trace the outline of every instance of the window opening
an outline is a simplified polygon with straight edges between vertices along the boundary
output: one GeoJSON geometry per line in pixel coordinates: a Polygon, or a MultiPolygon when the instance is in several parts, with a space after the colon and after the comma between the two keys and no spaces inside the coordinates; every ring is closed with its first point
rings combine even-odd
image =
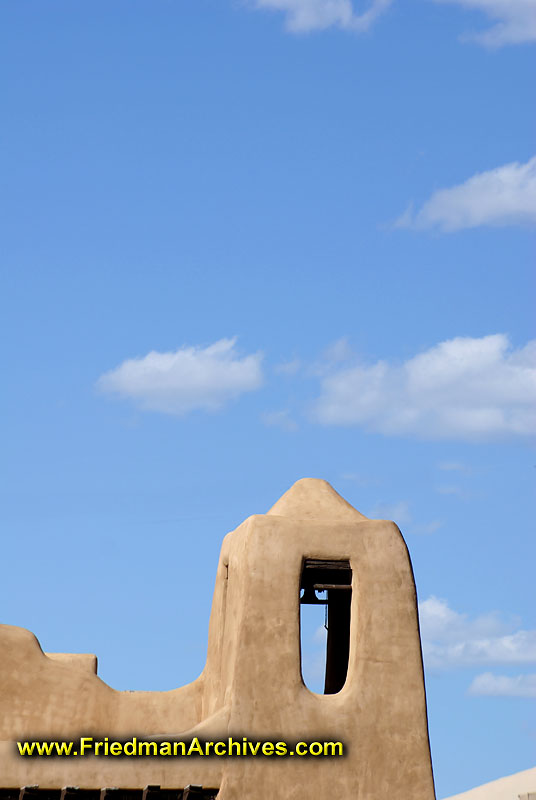
{"type": "MultiPolygon", "coordinates": [[[[324,694],[334,694],[342,689],[346,680],[348,666],[350,635],[350,617],[352,586],[352,572],[349,561],[333,561],[313,559],[306,559],[303,564],[300,583],[300,618],[303,653],[303,633],[305,619],[311,620],[309,606],[324,606],[324,626],[327,631],[325,651],[324,694]]],[[[303,673],[303,656],[302,658],[302,675],[303,673]]]]}

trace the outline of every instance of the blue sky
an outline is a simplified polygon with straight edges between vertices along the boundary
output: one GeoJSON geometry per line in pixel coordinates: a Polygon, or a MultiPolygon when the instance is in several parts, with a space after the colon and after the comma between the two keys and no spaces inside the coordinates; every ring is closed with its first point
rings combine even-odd
{"type": "MultiPolygon", "coordinates": [[[[533,507],[536,362],[532,228],[536,222],[536,171],[532,93],[536,12],[534,0],[455,0],[354,4],[341,0],[223,0],[5,1],[0,5],[2,98],[2,241],[3,445],[2,516],[4,567],[0,589],[3,621],[35,631],[45,651],[97,652],[101,677],[116,688],[165,689],[189,682],[202,670],[215,569],[222,537],[251,513],[264,513],[298,477],[323,477],[363,513],[398,521],[410,548],[421,607],[432,751],[439,799],[536,763],[536,632],[533,507]]],[[[312,628],[307,632],[312,681],[321,645],[312,628]]]]}

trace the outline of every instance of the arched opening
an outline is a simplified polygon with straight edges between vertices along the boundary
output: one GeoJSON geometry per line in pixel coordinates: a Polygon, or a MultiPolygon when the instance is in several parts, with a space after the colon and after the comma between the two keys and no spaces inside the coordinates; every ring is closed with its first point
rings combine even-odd
{"type": "Polygon", "coordinates": [[[346,678],[348,667],[350,636],[350,623],[352,584],[352,571],[348,561],[305,559],[303,563],[300,582],[300,627],[302,662],[302,676],[309,687],[314,689],[310,681],[304,677],[304,666],[303,653],[308,650],[304,642],[304,631],[311,628],[311,619],[322,620],[318,611],[322,610],[323,624],[326,630],[323,687],[323,694],[335,694],[343,688],[346,678]]]}

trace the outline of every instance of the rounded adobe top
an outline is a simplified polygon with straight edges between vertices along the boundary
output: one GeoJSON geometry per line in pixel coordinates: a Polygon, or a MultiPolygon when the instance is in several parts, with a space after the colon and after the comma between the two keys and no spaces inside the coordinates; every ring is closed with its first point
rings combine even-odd
{"type": "Polygon", "coordinates": [[[352,506],[325,480],[312,478],[304,478],[297,481],[270,509],[266,514],[300,519],[323,520],[331,520],[350,523],[367,520],[367,518],[352,506]]]}

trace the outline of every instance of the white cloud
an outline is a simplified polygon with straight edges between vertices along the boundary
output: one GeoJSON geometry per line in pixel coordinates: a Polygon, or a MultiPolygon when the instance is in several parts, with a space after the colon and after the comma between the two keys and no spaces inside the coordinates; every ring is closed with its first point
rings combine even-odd
{"type": "Polygon", "coordinates": [[[335,27],[358,33],[367,31],[375,21],[387,8],[391,4],[391,0],[372,0],[367,10],[362,13],[356,13],[352,0],[253,0],[256,8],[283,12],[285,16],[285,26],[288,31],[295,33],[302,33],[335,27]]]}
{"type": "Polygon", "coordinates": [[[470,686],[468,692],[472,695],[536,698],[536,674],[519,675],[512,677],[495,675],[489,672],[476,676],[470,686]]]}
{"type": "Polygon", "coordinates": [[[408,501],[403,500],[396,503],[378,503],[368,515],[371,518],[392,520],[400,526],[404,526],[411,534],[430,534],[436,532],[443,524],[443,520],[434,520],[428,523],[418,524],[414,524],[408,501]]]}
{"type": "Polygon", "coordinates": [[[313,637],[313,641],[318,644],[325,646],[327,641],[327,630],[325,625],[320,625],[316,630],[313,637]]]}
{"type": "Polygon", "coordinates": [[[280,411],[266,412],[261,415],[261,420],[266,426],[273,427],[278,427],[285,431],[290,432],[296,431],[298,427],[295,421],[292,419],[288,410],[282,410],[280,411]]]}
{"type": "Polygon", "coordinates": [[[207,347],[183,347],[173,352],[160,353],[153,351],[143,357],[126,360],[116,368],[102,375],[97,382],[98,389],[134,399],[141,408],[177,415],[183,415],[195,409],[214,411],[243,393],[257,389],[262,384],[261,353],[240,357],[235,348],[236,338],[220,340],[207,347]]]}
{"type": "Polygon", "coordinates": [[[387,503],[378,503],[369,514],[370,519],[371,518],[392,520],[401,526],[411,522],[412,516],[410,512],[408,501],[401,501],[393,504],[387,503]]]}
{"type": "Polygon", "coordinates": [[[437,465],[439,469],[445,471],[450,471],[467,472],[467,467],[461,462],[446,461],[448,462],[441,462],[437,465]]]}
{"type": "Polygon", "coordinates": [[[296,374],[301,368],[301,361],[296,358],[289,361],[285,362],[279,364],[274,367],[274,372],[288,376],[292,376],[296,374]]]}
{"type": "Polygon", "coordinates": [[[340,475],[341,480],[349,481],[353,483],[359,487],[367,487],[373,485],[378,484],[378,480],[369,476],[368,474],[364,474],[353,472],[348,472],[340,475]]]}
{"type": "Polygon", "coordinates": [[[348,341],[348,337],[345,336],[340,338],[324,349],[321,355],[321,358],[332,363],[342,362],[347,360],[352,357],[353,351],[348,341]]]}
{"type": "Polygon", "coordinates": [[[313,411],[315,420],[327,425],[352,425],[387,435],[415,435],[425,438],[483,440],[508,436],[527,436],[536,434],[536,339],[517,351],[511,348],[507,336],[497,334],[479,338],[457,338],[443,342],[399,365],[381,361],[369,366],[346,367],[332,372],[321,380],[321,392],[313,411]]]}
{"type": "Polygon", "coordinates": [[[307,376],[319,378],[330,374],[333,368],[337,366],[341,367],[344,362],[350,362],[355,355],[353,350],[349,342],[348,337],[344,336],[332,342],[322,350],[318,357],[311,363],[310,363],[306,372],[307,376]]]}
{"type": "MultiPolygon", "coordinates": [[[[356,3],[351,0],[249,0],[255,8],[279,12],[285,14],[285,26],[288,31],[295,33],[304,33],[334,27],[356,33],[362,33],[368,30],[391,4],[392,0],[369,0],[368,8],[359,14],[356,10],[356,3]]],[[[490,47],[499,47],[503,45],[536,41],[536,6],[534,0],[434,0],[438,2],[456,4],[470,10],[483,11],[494,23],[489,29],[462,37],[490,47]]]]}
{"type": "Polygon", "coordinates": [[[436,519],[431,521],[431,522],[418,525],[412,527],[410,532],[417,534],[430,534],[434,533],[438,530],[444,525],[443,520],[436,519]]]}
{"type": "Polygon", "coordinates": [[[491,664],[527,664],[536,663],[536,630],[516,630],[519,624],[518,620],[505,621],[496,611],[470,620],[466,614],[460,614],[451,609],[445,601],[432,596],[418,605],[424,658],[427,668],[443,669],[491,664]]]}
{"type": "Polygon", "coordinates": [[[304,630],[304,620],[303,613],[304,609],[312,610],[310,606],[301,606],[302,640],[302,672],[305,683],[309,689],[323,694],[325,673],[327,632],[324,625],[315,624],[315,628],[311,627],[314,618],[317,622],[320,617],[320,613],[324,614],[324,607],[315,607],[316,614],[307,614],[306,630],[304,630]]]}
{"type": "Polygon", "coordinates": [[[310,653],[305,650],[302,654],[302,671],[304,682],[309,689],[320,694],[323,693],[325,674],[326,657],[324,652],[310,653]]]}
{"type": "Polygon", "coordinates": [[[489,16],[496,24],[483,32],[463,37],[491,47],[497,47],[508,44],[515,44],[536,41],[536,3],[532,0],[435,0],[439,2],[457,4],[471,10],[480,10],[489,16]]]}
{"type": "Polygon", "coordinates": [[[436,191],[415,214],[411,207],[395,222],[395,227],[403,228],[422,229],[436,228],[444,232],[449,232],[486,225],[496,226],[519,225],[536,225],[536,156],[525,163],[514,162],[488,171],[476,174],[460,185],[436,191]]]}

